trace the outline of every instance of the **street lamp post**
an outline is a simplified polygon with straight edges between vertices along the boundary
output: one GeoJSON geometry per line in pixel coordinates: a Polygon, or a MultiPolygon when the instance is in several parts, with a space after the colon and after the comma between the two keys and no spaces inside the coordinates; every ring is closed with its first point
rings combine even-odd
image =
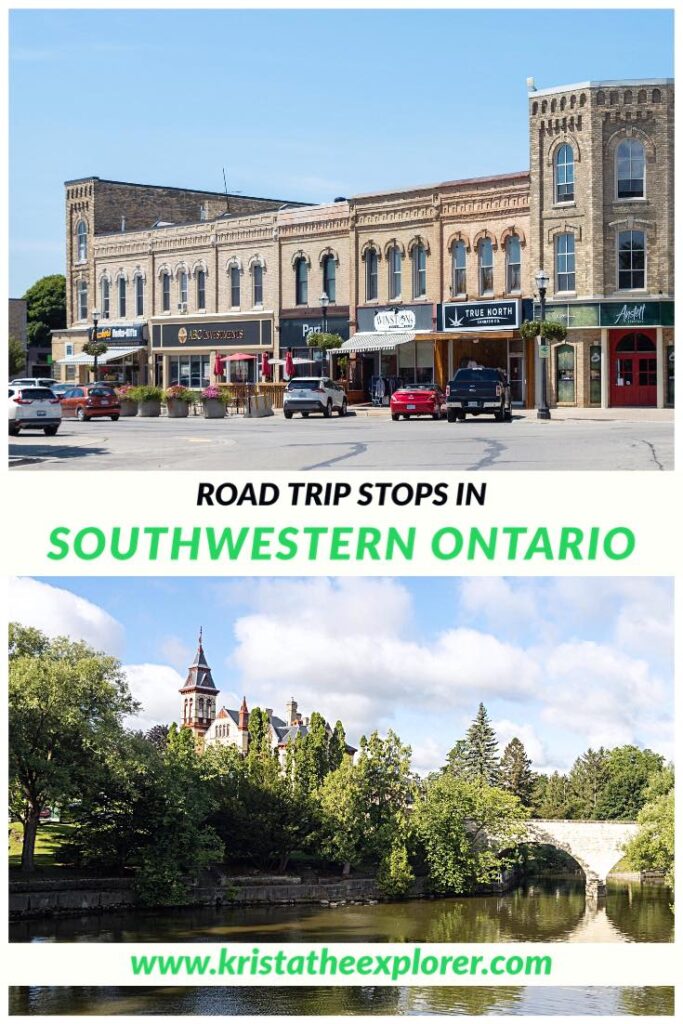
{"type": "MultiPolygon", "coordinates": [[[[97,327],[100,316],[100,312],[97,308],[92,310],[93,326],[92,340],[96,345],[97,341],[97,327]]],[[[98,361],[97,352],[95,351],[93,358],[93,381],[96,382],[97,378],[98,361]]]]}
{"type": "MultiPolygon", "coordinates": [[[[330,301],[327,294],[324,290],[319,299],[319,303],[322,311],[323,333],[327,334],[327,310],[330,301]]],[[[326,367],[326,350],[323,346],[323,366],[326,367]]]]}
{"type": "MultiPolygon", "coordinates": [[[[547,356],[541,356],[540,348],[545,342],[542,334],[540,334],[537,345],[538,351],[538,367],[540,375],[541,389],[540,400],[537,410],[537,419],[549,420],[551,416],[547,398],[547,367],[549,359],[549,347],[547,356]]],[[[549,275],[542,269],[537,271],[535,279],[540,301],[540,310],[541,332],[545,317],[545,301],[547,289],[549,282],[549,275]]]]}

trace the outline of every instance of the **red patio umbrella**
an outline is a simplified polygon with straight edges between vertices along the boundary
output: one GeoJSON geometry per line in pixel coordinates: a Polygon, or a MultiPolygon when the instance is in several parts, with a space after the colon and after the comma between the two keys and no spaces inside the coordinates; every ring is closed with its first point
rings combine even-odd
{"type": "Polygon", "coordinates": [[[286,377],[291,378],[294,374],[294,368],[293,359],[292,355],[291,350],[288,350],[285,357],[284,373],[286,377]]]}
{"type": "Polygon", "coordinates": [[[226,360],[231,362],[236,361],[241,361],[258,358],[257,354],[253,353],[246,354],[248,353],[237,352],[226,357],[225,356],[226,360]]]}
{"type": "Polygon", "coordinates": [[[264,379],[269,377],[271,371],[268,357],[268,353],[264,351],[262,354],[261,363],[261,375],[264,379]]]}
{"type": "Polygon", "coordinates": [[[224,359],[221,355],[217,354],[214,361],[214,375],[218,376],[222,376],[225,370],[224,363],[224,359]]]}

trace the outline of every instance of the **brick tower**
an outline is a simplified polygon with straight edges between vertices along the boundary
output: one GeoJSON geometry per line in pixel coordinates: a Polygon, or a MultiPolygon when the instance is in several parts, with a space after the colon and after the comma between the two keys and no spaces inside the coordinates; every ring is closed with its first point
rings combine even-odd
{"type": "Polygon", "coordinates": [[[200,628],[197,651],[193,664],[189,667],[186,681],[180,691],[182,697],[181,718],[182,725],[192,730],[199,745],[216,715],[216,698],[219,691],[214,683],[209,665],[206,660],[202,640],[202,629],[200,628]]]}

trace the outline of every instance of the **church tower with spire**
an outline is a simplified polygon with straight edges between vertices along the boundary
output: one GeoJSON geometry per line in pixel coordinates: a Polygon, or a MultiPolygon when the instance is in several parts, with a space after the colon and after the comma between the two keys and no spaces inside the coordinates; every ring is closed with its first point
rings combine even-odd
{"type": "Polygon", "coordinates": [[[207,662],[203,647],[202,632],[200,627],[197,652],[193,663],[189,668],[186,680],[180,691],[182,701],[181,710],[181,722],[183,726],[191,729],[199,746],[216,715],[216,698],[219,692],[213,681],[211,670],[207,662]]]}

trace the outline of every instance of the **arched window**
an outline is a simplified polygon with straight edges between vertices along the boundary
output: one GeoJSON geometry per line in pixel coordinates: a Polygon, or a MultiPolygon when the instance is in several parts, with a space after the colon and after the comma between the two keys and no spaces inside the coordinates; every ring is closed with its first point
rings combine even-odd
{"type": "Polygon", "coordinates": [[[189,720],[191,721],[193,717],[193,700],[191,697],[189,700],[189,720]]]}
{"type": "Polygon", "coordinates": [[[323,287],[323,291],[328,297],[330,303],[336,302],[336,264],[335,257],[329,253],[323,257],[322,265],[323,287]]]}
{"type": "Polygon", "coordinates": [[[240,295],[240,269],[236,264],[230,267],[230,303],[232,308],[236,308],[240,307],[241,296],[240,295]]]}
{"type": "Polygon", "coordinates": [[[88,316],[88,298],[87,283],[84,281],[79,281],[77,288],[78,320],[87,320],[88,316]]]}
{"type": "Polygon", "coordinates": [[[102,319],[109,319],[110,315],[110,286],[108,277],[103,277],[101,281],[101,313],[102,319]]]}
{"type": "Polygon", "coordinates": [[[555,292],[573,292],[576,288],[575,261],[575,235],[571,232],[557,235],[555,241],[555,292]]]}
{"type": "Polygon", "coordinates": [[[508,293],[512,293],[521,291],[521,246],[519,237],[515,234],[508,237],[506,244],[506,289],[508,293]]]}
{"type": "Polygon", "coordinates": [[[127,284],[124,276],[120,276],[118,280],[118,317],[123,319],[126,315],[126,292],[127,284]]]}
{"type": "Polygon", "coordinates": [[[263,306],[263,266],[259,263],[255,263],[252,267],[253,304],[255,306],[263,306]]]}
{"type": "Polygon", "coordinates": [[[556,393],[558,403],[568,403],[573,404],[575,400],[575,356],[574,345],[564,344],[557,347],[556,354],[556,393]]]}
{"type": "Polygon", "coordinates": [[[623,290],[644,289],[646,278],[646,253],[645,232],[637,230],[629,230],[618,233],[618,288],[623,290]]]}
{"type": "Polygon", "coordinates": [[[464,241],[456,241],[452,248],[452,289],[453,295],[465,295],[467,292],[466,275],[466,246],[464,241]]]}
{"type": "Polygon", "coordinates": [[[295,268],[295,297],[296,305],[307,305],[308,301],[308,266],[305,257],[300,257],[296,259],[295,268]]]}
{"type": "Polygon", "coordinates": [[[420,298],[426,296],[426,251],[425,247],[421,242],[414,246],[412,253],[412,279],[413,298],[420,298]]]}
{"type": "Polygon", "coordinates": [[[560,203],[574,201],[574,156],[572,147],[565,143],[559,147],[555,157],[555,202],[560,203]]]}
{"type": "Polygon", "coordinates": [[[491,239],[485,238],[480,240],[478,248],[479,270],[479,291],[480,295],[491,294],[493,291],[493,245],[491,239]]]}
{"type": "Polygon", "coordinates": [[[166,312],[170,312],[170,275],[168,272],[164,272],[161,276],[162,306],[162,311],[166,312]]]}
{"type": "Polygon", "coordinates": [[[645,173],[645,156],[643,144],[636,140],[624,140],[617,148],[617,198],[623,199],[644,198],[645,173]]]}
{"type": "Polygon", "coordinates": [[[178,295],[180,304],[186,307],[188,302],[188,276],[187,272],[183,270],[178,273],[178,295]]]}
{"type": "Polygon", "coordinates": [[[188,713],[188,701],[186,698],[184,702],[183,715],[183,721],[187,721],[188,713]]]}
{"type": "Polygon", "coordinates": [[[198,702],[198,717],[203,719],[204,715],[204,701],[202,697],[199,697],[198,702]]]}
{"type": "Polygon", "coordinates": [[[136,316],[142,316],[144,313],[144,280],[141,274],[138,274],[135,279],[136,316]]]}
{"type": "Polygon", "coordinates": [[[79,262],[87,261],[87,226],[84,220],[80,220],[77,225],[77,258],[79,262]]]}
{"type": "Polygon", "coordinates": [[[402,279],[402,254],[398,246],[394,244],[390,248],[388,254],[388,265],[389,283],[388,293],[389,299],[395,299],[401,297],[402,279]]]}
{"type": "Polygon", "coordinates": [[[201,269],[197,271],[196,280],[196,295],[197,309],[201,310],[205,309],[206,303],[206,276],[205,271],[201,269]]]}
{"type": "Polygon", "coordinates": [[[373,248],[366,250],[365,259],[365,295],[366,301],[373,301],[378,299],[378,252],[373,248]]]}

